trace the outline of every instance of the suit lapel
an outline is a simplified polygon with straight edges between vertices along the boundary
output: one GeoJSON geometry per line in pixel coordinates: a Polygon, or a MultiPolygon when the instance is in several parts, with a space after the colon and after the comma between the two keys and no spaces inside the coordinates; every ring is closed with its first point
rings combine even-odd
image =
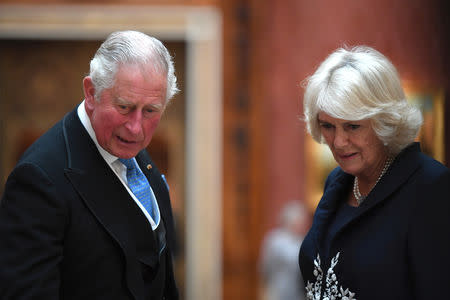
{"type": "Polygon", "coordinates": [[[155,167],[153,167],[153,163],[148,156],[145,151],[141,151],[136,157],[136,160],[139,166],[143,173],[146,177],[152,189],[159,206],[161,205],[161,200],[163,196],[159,187],[161,186],[159,180],[159,172],[157,172],[155,167]]]}
{"type": "Polygon", "coordinates": [[[164,224],[166,232],[168,233],[166,236],[168,244],[172,251],[176,250],[175,230],[173,222],[173,217],[171,208],[170,203],[169,192],[167,188],[166,189],[166,184],[163,180],[160,173],[156,167],[153,163],[146,151],[141,151],[136,157],[139,166],[148,180],[151,186],[153,191],[160,210],[162,220],[164,224]],[[152,167],[147,167],[150,165],[152,167]]]}
{"type": "MultiPolygon", "coordinates": [[[[351,218],[344,223],[332,239],[334,239],[346,228],[356,221],[363,217],[369,212],[389,199],[392,194],[403,185],[419,166],[418,159],[411,159],[410,156],[419,154],[420,146],[416,143],[407,148],[401,153],[396,158],[384,176],[383,176],[351,218]]],[[[326,191],[323,197],[326,199],[324,207],[329,208],[323,212],[322,220],[320,230],[317,235],[317,240],[323,237],[326,232],[328,223],[332,217],[341,202],[347,199],[343,191],[346,191],[353,182],[354,177],[341,171],[342,175],[337,178],[335,184],[326,191]]]]}
{"type": "Polygon", "coordinates": [[[419,144],[415,143],[407,148],[399,154],[385,174],[376,185],[362,204],[360,212],[357,217],[377,206],[388,199],[390,195],[402,186],[414,172],[418,168],[419,164],[417,159],[411,159],[410,157],[419,153],[420,149],[419,144]]]}
{"type": "Polygon", "coordinates": [[[142,278],[138,278],[141,270],[135,257],[139,257],[138,249],[157,249],[155,237],[147,220],[142,212],[132,199],[118,178],[104,160],[91,138],[79,120],[75,110],[64,119],[63,127],[69,159],[69,164],[64,173],[78,192],[81,198],[95,217],[123,250],[126,261],[125,271],[128,285],[136,299],[141,299],[143,294],[142,278]]]}
{"type": "Polygon", "coordinates": [[[313,234],[317,250],[321,248],[319,246],[321,241],[321,240],[325,235],[329,224],[340,203],[345,197],[346,188],[352,176],[345,173],[340,170],[340,168],[338,168],[333,171],[335,173],[331,175],[329,181],[332,182],[330,186],[325,188],[324,193],[315,213],[314,219],[313,234]]]}

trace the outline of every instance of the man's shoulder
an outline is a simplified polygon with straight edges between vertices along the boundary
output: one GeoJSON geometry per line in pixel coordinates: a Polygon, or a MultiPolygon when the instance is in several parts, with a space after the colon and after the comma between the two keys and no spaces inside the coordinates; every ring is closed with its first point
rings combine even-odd
{"type": "MultiPolygon", "coordinates": [[[[26,150],[19,159],[18,164],[24,163],[26,162],[41,165],[49,164],[50,165],[57,165],[57,162],[62,160],[67,160],[67,140],[72,138],[72,132],[79,129],[77,128],[72,129],[73,124],[77,122],[76,111],[72,111],[62,118],[45,132],[34,142],[26,150]],[[71,136],[66,136],[68,132],[71,136]]],[[[79,127],[81,124],[78,118],[79,127]]]]}
{"type": "Polygon", "coordinates": [[[64,140],[61,121],[57,123],[31,144],[23,154],[19,160],[18,164],[25,162],[35,162],[37,163],[49,160],[52,160],[61,155],[61,149],[64,145],[64,140]]]}

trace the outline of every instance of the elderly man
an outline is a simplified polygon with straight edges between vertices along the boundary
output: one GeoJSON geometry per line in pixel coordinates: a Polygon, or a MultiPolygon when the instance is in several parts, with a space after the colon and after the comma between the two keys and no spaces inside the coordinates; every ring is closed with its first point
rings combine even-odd
{"type": "Polygon", "coordinates": [[[148,146],[168,101],[177,91],[172,59],[161,42],[140,32],[125,31],[112,33],[99,48],[90,64],[90,73],[83,81],[85,99],[75,110],[69,113],[26,151],[7,180],[0,210],[0,299],[179,299],[172,267],[172,253],[175,241],[173,220],[168,190],[165,181],[144,149],[148,146]]]}

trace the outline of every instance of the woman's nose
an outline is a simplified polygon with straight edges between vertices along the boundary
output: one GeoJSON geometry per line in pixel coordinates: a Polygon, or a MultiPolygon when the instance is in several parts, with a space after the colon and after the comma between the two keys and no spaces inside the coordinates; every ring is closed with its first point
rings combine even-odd
{"type": "Polygon", "coordinates": [[[336,129],[335,134],[334,140],[334,144],[335,148],[341,148],[347,145],[348,143],[348,135],[344,130],[340,129],[336,129]]]}

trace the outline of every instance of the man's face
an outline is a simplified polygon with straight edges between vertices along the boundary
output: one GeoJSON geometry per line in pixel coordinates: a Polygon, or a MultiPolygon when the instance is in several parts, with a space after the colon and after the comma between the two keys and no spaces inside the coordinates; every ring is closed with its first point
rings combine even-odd
{"type": "Polygon", "coordinates": [[[83,82],[85,94],[85,107],[100,146],[111,154],[120,158],[130,158],[136,156],[138,152],[148,146],[156,129],[165,108],[165,101],[167,84],[165,74],[159,74],[146,68],[142,68],[135,66],[121,66],[117,72],[114,86],[103,91],[98,102],[94,98],[95,91],[90,77],[86,77],[83,82]]]}

